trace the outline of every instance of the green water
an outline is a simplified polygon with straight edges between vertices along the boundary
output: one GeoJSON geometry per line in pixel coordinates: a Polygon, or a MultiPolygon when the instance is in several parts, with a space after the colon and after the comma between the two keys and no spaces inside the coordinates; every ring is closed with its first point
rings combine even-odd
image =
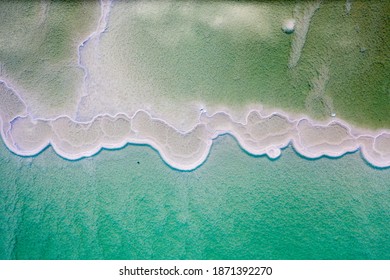
{"type": "Polygon", "coordinates": [[[0,259],[390,259],[390,169],[375,170],[362,160],[359,153],[350,154],[338,159],[307,160],[298,156],[291,148],[287,148],[280,159],[272,161],[265,157],[253,157],[243,152],[231,137],[225,136],[217,139],[205,164],[191,172],[181,172],[172,169],[161,160],[157,152],[146,146],[131,146],[115,151],[103,151],[94,157],[72,162],[60,158],[49,148],[35,158],[22,158],[12,154],[1,143],[0,150],[0,259]]]}

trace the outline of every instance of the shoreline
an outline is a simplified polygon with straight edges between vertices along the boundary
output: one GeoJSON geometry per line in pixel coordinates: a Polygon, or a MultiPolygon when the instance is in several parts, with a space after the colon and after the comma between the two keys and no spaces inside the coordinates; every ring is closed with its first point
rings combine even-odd
{"type": "MultiPolygon", "coordinates": [[[[92,120],[84,122],[77,121],[66,115],[60,115],[54,118],[31,118],[26,108],[20,109],[21,114],[11,116],[7,109],[11,111],[17,102],[9,96],[10,103],[0,109],[1,136],[8,149],[16,155],[25,156],[35,156],[51,145],[58,155],[65,159],[75,160],[96,155],[103,149],[120,149],[129,144],[148,145],[158,152],[164,162],[175,169],[189,171],[195,169],[204,163],[208,156],[214,140],[223,135],[228,134],[234,138],[242,149],[249,154],[256,156],[266,155],[271,159],[277,159],[281,154],[283,149],[291,145],[298,154],[309,159],[316,159],[324,156],[335,158],[360,150],[363,158],[370,164],[378,168],[390,167],[390,130],[384,129],[374,131],[351,126],[346,122],[336,117],[323,121],[315,121],[302,114],[289,114],[281,110],[262,109],[262,105],[251,105],[252,109],[246,109],[244,121],[235,120],[227,109],[208,112],[204,109],[199,110],[197,123],[189,130],[179,130],[169,123],[145,110],[139,109],[131,115],[124,113],[96,115],[92,120]],[[8,115],[10,119],[3,119],[8,115]]],[[[2,80],[2,83],[18,102],[20,106],[26,105],[7,83],[2,80]]]]}
{"type": "MultiPolygon", "coordinates": [[[[137,142],[127,142],[114,146],[107,146],[109,145],[102,146],[96,149],[77,156],[67,156],[57,150],[57,149],[53,143],[48,143],[37,150],[24,153],[25,152],[18,151],[12,148],[4,141],[4,137],[2,137],[2,141],[10,152],[21,157],[37,157],[48,148],[52,147],[54,152],[63,159],[69,161],[76,161],[91,157],[97,156],[101,152],[105,150],[110,151],[121,150],[128,146],[147,146],[156,151],[164,163],[174,170],[183,171],[192,171],[198,168],[204,164],[210,154],[210,152],[215,140],[220,137],[227,136],[232,137],[242,151],[251,156],[258,157],[266,156],[271,160],[276,160],[281,156],[283,151],[276,157],[271,157],[264,153],[259,154],[255,153],[252,153],[243,147],[236,137],[229,132],[219,134],[216,138],[214,138],[208,150],[203,159],[194,164],[193,167],[188,167],[178,166],[177,163],[170,162],[152,142],[148,143],[143,141],[137,142]]],[[[359,152],[361,157],[367,164],[376,169],[385,169],[390,168],[390,165],[383,164],[377,165],[366,158],[365,154],[362,150],[362,147],[357,147],[356,149],[343,151],[341,154],[330,155],[325,153],[318,156],[311,157],[302,153],[296,148],[292,142],[289,142],[286,146],[280,147],[281,150],[288,149],[290,146],[296,154],[306,160],[317,160],[323,158],[337,159],[342,157],[347,154],[352,154],[359,152]]]]}
{"type": "MultiPolygon", "coordinates": [[[[75,160],[96,155],[103,149],[119,149],[129,144],[148,145],[157,151],[165,163],[178,170],[193,170],[200,166],[207,158],[214,140],[225,134],[231,135],[245,152],[255,156],[267,155],[271,160],[280,157],[283,149],[291,145],[298,154],[311,160],[325,156],[338,158],[347,153],[360,150],[363,158],[370,164],[379,168],[390,167],[390,128],[374,130],[360,128],[334,116],[323,121],[315,120],[302,113],[288,113],[281,109],[264,107],[260,104],[249,104],[238,109],[227,107],[222,104],[207,105],[200,100],[194,100],[189,104],[180,104],[164,107],[166,100],[158,100],[160,108],[155,109],[154,99],[121,107],[120,98],[115,107],[104,106],[105,99],[97,100],[103,104],[101,110],[94,111],[93,97],[88,105],[92,107],[83,108],[84,98],[88,98],[89,75],[92,68],[88,68],[88,60],[97,57],[96,49],[102,36],[107,29],[113,0],[99,0],[100,14],[95,27],[77,46],[77,61],[74,65],[83,71],[82,81],[75,104],[69,104],[71,110],[51,113],[40,112],[39,116],[33,114],[33,106],[22,89],[9,77],[0,77],[0,122],[1,136],[8,149],[15,154],[23,156],[33,156],[38,154],[50,145],[59,156],[69,160],[75,160]],[[91,53],[86,53],[86,48],[91,48],[91,53]]],[[[315,0],[309,10],[297,11],[303,15],[299,23],[302,27],[301,31],[297,30],[298,38],[293,42],[289,65],[294,68],[300,57],[312,16],[319,7],[319,2],[315,0]]],[[[107,90],[116,92],[109,85],[107,90]]]]}

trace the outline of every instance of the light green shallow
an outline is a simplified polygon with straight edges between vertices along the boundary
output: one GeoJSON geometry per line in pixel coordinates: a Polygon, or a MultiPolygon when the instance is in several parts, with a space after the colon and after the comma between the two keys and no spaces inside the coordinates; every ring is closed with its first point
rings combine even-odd
{"type": "Polygon", "coordinates": [[[390,169],[379,170],[367,165],[357,152],[338,159],[323,158],[318,160],[309,160],[299,157],[291,148],[287,148],[280,159],[272,161],[265,157],[254,157],[244,153],[230,136],[224,136],[217,140],[206,163],[193,172],[182,172],[171,169],[159,158],[158,153],[147,146],[128,146],[122,150],[101,152],[97,156],[74,162],[61,159],[49,148],[35,158],[22,158],[12,154],[1,143],[0,150],[0,259],[390,259],[390,169]]]}
{"type": "MultiPolygon", "coordinates": [[[[99,46],[104,54],[103,64],[126,65],[121,72],[124,76],[115,83],[122,83],[134,75],[136,82],[129,82],[131,88],[140,81],[154,87],[153,94],[168,97],[170,101],[186,104],[195,100],[208,104],[223,104],[232,108],[259,103],[293,112],[302,112],[315,119],[327,119],[334,113],[339,117],[358,127],[381,128],[390,128],[390,43],[390,16],[390,1],[352,1],[352,8],[348,15],[345,10],[346,1],[324,1],[312,18],[300,58],[296,66],[290,69],[288,63],[293,39],[296,34],[286,35],[281,29],[283,21],[292,17],[297,3],[311,3],[315,1],[174,1],[166,8],[165,4],[156,5],[153,16],[146,17],[138,6],[143,2],[119,2],[111,8],[109,31],[103,35],[99,46]],[[211,19],[234,7],[241,8],[246,12],[248,8],[259,12],[259,21],[249,22],[260,28],[258,34],[243,22],[237,22],[235,28],[213,28],[204,22],[204,18],[211,19]],[[314,83],[322,69],[326,69],[327,77],[323,88],[315,90],[314,83]],[[185,4],[191,8],[191,14],[186,16],[179,14],[185,4]],[[317,91],[318,97],[311,98],[312,90],[317,91]]],[[[239,9],[232,16],[241,14],[239,9]]],[[[111,71],[106,68],[107,76],[111,71]]],[[[157,3],[153,1],[144,3],[157,3]]]]}
{"type": "MultiPolygon", "coordinates": [[[[312,1],[128,1],[114,1],[108,20],[107,32],[103,33],[99,44],[100,58],[89,66],[100,63],[100,71],[106,71],[97,81],[117,85],[128,94],[133,88],[140,89],[136,96],[130,96],[129,101],[143,95],[153,99],[156,95],[166,97],[168,105],[173,102],[183,104],[198,102],[207,105],[223,105],[234,108],[258,103],[292,112],[304,113],[315,119],[329,118],[333,114],[356,126],[376,129],[390,127],[390,19],[390,0],[352,1],[351,11],[346,13],[346,0],[323,1],[317,12],[313,15],[298,64],[290,70],[287,66],[295,33],[288,35],[282,32],[281,26],[285,20],[294,17],[297,3],[304,5],[312,1]],[[322,68],[328,73],[321,97],[312,97],[311,92],[322,68]],[[228,14],[231,10],[231,16],[225,19],[229,27],[217,28],[210,23],[219,16],[228,14]],[[109,74],[119,68],[122,78],[115,76],[105,82],[109,74]],[[251,15],[259,13],[255,18],[246,18],[245,12],[251,15]],[[183,13],[184,7],[188,8],[188,14],[183,13]]],[[[3,1],[0,6],[0,46],[0,76],[4,76],[29,93],[23,95],[33,115],[72,113],[77,102],[85,73],[78,64],[77,51],[79,45],[96,29],[99,13],[98,1],[53,1],[48,5],[46,17],[40,16],[45,2],[37,1],[3,1]]],[[[101,91],[97,96],[109,94],[101,91]]],[[[88,118],[96,117],[91,113],[88,118]]]]}

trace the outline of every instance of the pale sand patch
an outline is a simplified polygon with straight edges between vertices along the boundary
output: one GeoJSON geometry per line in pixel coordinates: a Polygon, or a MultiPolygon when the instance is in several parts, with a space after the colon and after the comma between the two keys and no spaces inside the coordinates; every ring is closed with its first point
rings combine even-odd
{"type": "Polygon", "coordinates": [[[298,135],[296,139],[295,146],[302,155],[312,158],[318,157],[325,155],[336,157],[345,153],[357,150],[359,146],[355,138],[350,133],[349,128],[337,122],[332,122],[325,126],[313,124],[310,120],[301,120],[298,124],[297,128],[298,130],[298,135]]]}
{"type": "Polygon", "coordinates": [[[390,156],[390,134],[388,133],[384,133],[375,138],[375,142],[374,147],[379,153],[386,157],[390,156]]]}
{"type": "Polygon", "coordinates": [[[6,139],[10,143],[7,145],[11,145],[11,150],[19,154],[24,155],[37,154],[50,144],[53,134],[52,129],[49,122],[45,121],[34,121],[29,117],[22,117],[15,119],[13,123],[6,139]]]}

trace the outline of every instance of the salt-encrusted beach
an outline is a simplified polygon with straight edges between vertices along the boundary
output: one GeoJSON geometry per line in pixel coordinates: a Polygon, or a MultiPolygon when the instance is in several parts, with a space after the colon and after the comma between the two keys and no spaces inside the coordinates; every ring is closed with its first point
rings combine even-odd
{"type": "Polygon", "coordinates": [[[195,126],[187,131],[180,131],[174,125],[167,123],[164,119],[156,118],[153,113],[140,109],[130,116],[123,113],[119,113],[113,116],[107,114],[95,116],[90,122],[79,122],[62,115],[52,119],[33,118],[28,114],[24,102],[6,83],[2,82],[0,86],[0,97],[1,135],[8,148],[14,153],[25,156],[32,156],[37,154],[50,144],[59,155],[67,159],[73,160],[94,155],[103,148],[119,148],[124,146],[128,143],[147,144],[156,149],[166,163],[175,168],[182,170],[189,170],[194,169],[203,163],[207,157],[214,139],[223,134],[229,134],[235,137],[243,149],[254,155],[266,155],[271,158],[279,157],[283,148],[291,144],[297,152],[308,158],[317,158],[322,156],[339,157],[346,153],[360,149],[365,159],[373,165],[379,167],[390,167],[390,131],[386,130],[370,131],[352,127],[342,120],[335,118],[323,122],[315,121],[305,116],[292,116],[281,110],[270,112],[259,110],[260,106],[255,107],[247,111],[245,121],[241,122],[233,118],[228,110],[211,112],[201,109],[195,126]]]}
{"type": "MultiPolygon", "coordinates": [[[[349,152],[360,150],[365,159],[373,165],[380,167],[390,167],[390,132],[387,128],[374,130],[361,129],[336,116],[332,98],[327,94],[328,86],[337,76],[327,56],[318,61],[309,59],[310,70],[303,81],[299,76],[302,54],[312,21],[322,5],[322,1],[314,1],[295,6],[292,16],[286,10],[266,5],[215,3],[208,5],[177,5],[168,1],[162,5],[157,2],[115,3],[109,0],[103,0],[98,3],[100,14],[93,17],[92,28],[76,45],[77,62],[68,57],[70,68],[78,74],[70,100],[65,102],[61,94],[46,104],[38,102],[46,94],[63,92],[54,87],[48,92],[38,92],[21,83],[6,71],[0,75],[0,101],[1,135],[8,148],[16,154],[27,156],[36,155],[50,144],[61,157],[73,160],[94,155],[103,148],[120,148],[128,143],[147,144],[156,149],[166,163],[177,169],[188,170],[196,168],[206,160],[214,139],[223,134],[229,134],[236,138],[242,148],[252,155],[266,155],[271,158],[280,157],[283,148],[291,144],[297,152],[308,158],[317,158],[322,156],[337,157],[349,152]],[[271,96],[285,90],[281,96],[294,100],[294,96],[306,95],[304,101],[305,113],[300,114],[256,102],[260,96],[271,96]],[[174,22],[162,27],[159,21],[172,15],[184,21],[183,28],[177,29],[174,22]],[[287,46],[281,51],[290,51],[266,61],[270,57],[278,53],[279,44],[287,46]],[[254,65],[252,56],[245,57],[250,49],[258,56],[258,60],[254,65]],[[248,92],[246,97],[233,99],[248,92]],[[290,48],[287,40],[292,35],[290,48]],[[216,46],[222,48],[215,53],[216,46]],[[231,49],[223,49],[230,44],[231,49]],[[282,86],[284,80],[290,81],[282,86]],[[185,20],[190,16],[192,21],[185,20]]],[[[271,102],[278,104],[284,100],[279,97],[271,102]]],[[[42,5],[43,14],[47,13],[47,7],[42,5]]]]}
{"type": "Polygon", "coordinates": [[[0,1],[0,259],[247,259],[389,259],[390,205],[390,134],[389,55],[388,1],[202,1],[150,0],[146,1],[81,0],[77,1],[0,1]]]}

